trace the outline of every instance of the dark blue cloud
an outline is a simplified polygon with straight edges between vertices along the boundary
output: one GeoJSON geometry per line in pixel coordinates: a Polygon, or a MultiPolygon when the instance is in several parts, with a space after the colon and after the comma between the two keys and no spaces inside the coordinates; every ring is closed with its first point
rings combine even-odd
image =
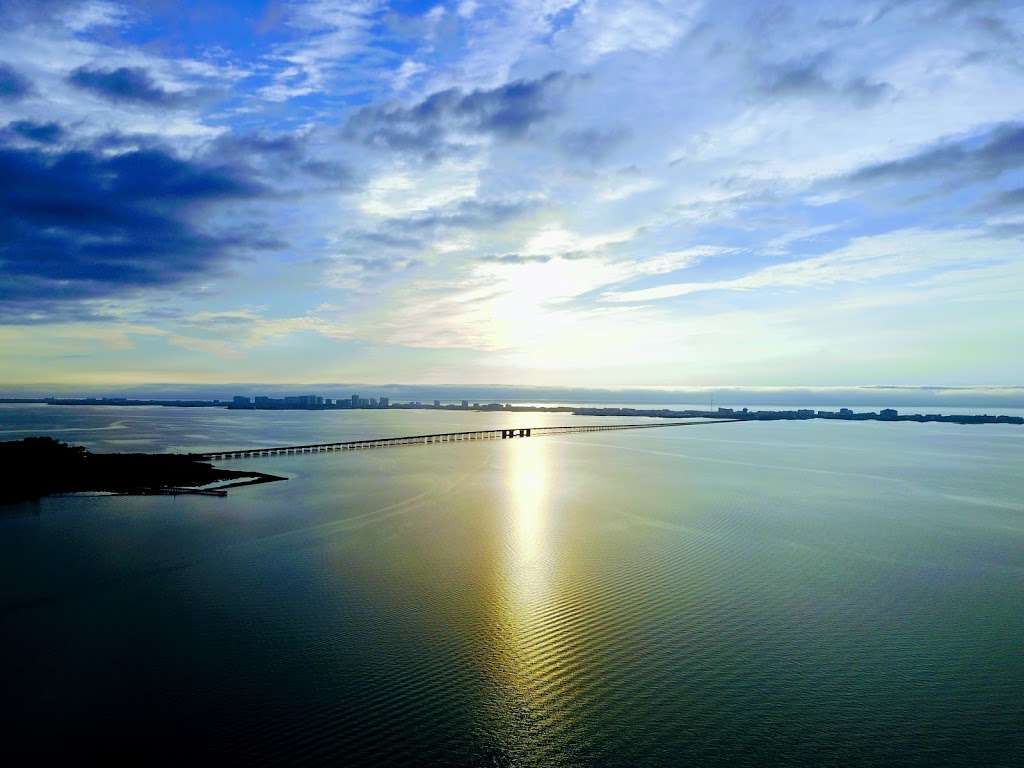
{"type": "Polygon", "coordinates": [[[1024,208],[1024,187],[1004,192],[995,197],[992,203],[992,207],[997,209],[1024,208]]]}
{"type": "Polygon", "coordinates": [[[0,146],[0,260],[0,319],[15,323],[30,315],[46,319],[81,314],[78,300],[114,296],[128,290],[172,285],[216,269],[228,255],[238,249],[263,246],[255,233],[214,234],[204,231],[194,222],[196,209],[219,202],[256,197],[264,193],[264,188],[234,168],[179,158],[166,149],[144,148],[111,155],[84,149],[56,153],[0,146]]]}
{"type": "Polygon", "coordinates": [[[72,71],[67,80],[72,84],[114,102],[142,104],[151,106],[168,107],[178,106],[189,100],[189,94],[169,91],[158,84],[146,69],[138,67],[122,67],[114,69],[91,68],[83,66],[72,71]]]}
{"type": "Polygon", "coordinates": [[[32,84],[30,80],[8,64],[0,61],[0,101],[13,101],[18,100],[32,92],[32,84]]]}
{"type": "Polygon", "coordinates": [[[415,153],[430,158],[458,149],[456,133],[487,135],[504,140],[512,140],[524,137],[530,129],[553,114],[558,91],[567,83],[567,76],[560,72],[553,72],[539,79],[514,81],[492,89],[478,89],[468,93],[454,88],[435,93],[412,107],[390,106],[374,106],[361,109],[349,119],[344,129],[346,138],[371,146],[415,153]]]}
{"type": "Polygon", "coordinates": [[[285,133],[272,135],[226,133],[217,139],[209,151],[214,156],[249,169],[252,174],[271,179],[282,187],[287,179],[294,177],[300,182],[304,191],[311,192],[351,188],[355,182],[351,170],[340,162],[312,155],[307,135],[299,133],[285,133]],[[310,177],[315,183],[310,185],[310,177]]]}
{"type": "Polygon", "coordinates": [[[997,216],[994,222],[987,225],[988,230],[1003,236],[1018,236],[1024,232],[1024,222],[1000,220],[999,214],[1004,214],[1010,212],[1024,211],[1024,187],[1018,187],[989,195],[973,207],[972,211],[986,216],[991,215],[997,216]]]}
{"type": "Polygon", "coordinates": [[[957,184],[970,183],[995,177],[1010,169],[1024,166],[1024,123],[1011,123],[998,126],[980,137],[942,142],[919,153],[897,160],[871,165],[861,169],[850,176],[851,180],[858,182],[876,182],[901,181],[931,177],[943,177],[957,184]]]}
{"type": "Polygon", "coordinates": [[[21,120],[10,123],[6,129],[25,139],[41,144],[53,144],[58,142],[64,134],[62,126],[55,122],[40,123],[28,120],[21,120]]]}
{"type": "Polygon", "coordinates": [[[796,97],[836,97],[848,100],[857,106],[866,107],[871,106],[893,93],[892,87],[887,83],[873,81],[863,75],[843,81],[836,81],[828,77],[826,70],[830,58],[827,53],[808,58],[798,59],[764,67],[760,73],[759,90],[766,95],[779,98],[796,97]]]}

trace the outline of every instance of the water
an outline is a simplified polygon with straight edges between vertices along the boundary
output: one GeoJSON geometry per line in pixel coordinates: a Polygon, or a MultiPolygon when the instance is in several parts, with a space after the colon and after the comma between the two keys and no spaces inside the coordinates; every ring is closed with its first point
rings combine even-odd
{"type": "MultiPolygon", "coordinates": [[[[230,464],[289,476],[288,482],[238,489],[227,497],[59,497],[9,508],[0,518],[0,624],[6,655],[0,703],[5,725],[38,755],[71,747],[82,758],[130,753],[148,764],[210,758],[253,765],[283,763],[527,766],[796,765],[1015,765],[1024,751],[1024,611],[1023,429],[1013,427],[811,421],[723,424],[249,460],[230,464]]],[[[0,408],[1,440],[42,432],[101,450],[198,450],[572,421],[566,415],[411,412],[330,413],[22,406],[0,408]]]]}

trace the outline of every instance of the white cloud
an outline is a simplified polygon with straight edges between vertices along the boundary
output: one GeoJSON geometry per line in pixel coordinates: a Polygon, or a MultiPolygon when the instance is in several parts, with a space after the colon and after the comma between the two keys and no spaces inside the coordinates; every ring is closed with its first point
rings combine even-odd
{"type": "Polygon", "coordinates": [[[570,48],[582,48],[585,61],[593,61],[605,55],[624,51],[653,52],[669,47],[692,27],[701,2],[661,2],[657,0],[587,0],[580,4],[571,26],[555,35],[556,45],[565,45],[570,48]]]}
{"type": "Polygon", "coordinates": [[[412,59],[405,59],[394,75],[393,80],[393,88],[397,91],[404,91],[408,89],[412,80],[427,70],[426,65],[420,62],[413,61],[412,59]]]}
{"type": "Polygon", "coordinates": [[[263,98],[269,101],[283,101],[327,89],[332,75],[350,57],[367,49],[372,43],[371,33],[375,23],[375,14],[384,8],[379,0],[312,0],[304,3],[290,5],[286,23],[301,35],[300,42],[281,44],[269,59],[286,65],[274,75],[274,82],[260,91],[263,98]]]}
{"type": "Polygon", "coordinates": [[[711,290],[744,291],[767,289],[801,289],[827,287],[842,283],[861,283],[928,270],[951,270],[988,262],[1004,262],[1019,258],[1019,245],[1013,241],[985,237],[983,232],[975,230],[958,230],[944,231],[909,229],[879,235],[858,237],[846,247],[815,257],[773,265],[736,279],[705,282],[674,283],[651,288],[631,291],[609,291],[601,297],[610,302],[640,302],[671,298],[711,290]]]}

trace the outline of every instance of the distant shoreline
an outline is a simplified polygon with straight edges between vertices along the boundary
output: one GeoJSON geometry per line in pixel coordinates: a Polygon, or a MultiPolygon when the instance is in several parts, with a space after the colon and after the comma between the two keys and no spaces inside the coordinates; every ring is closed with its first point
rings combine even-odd
{"type": "Polygon", "coordinates": [[[567,406],[531,406],[496,403],[431,404],[418,402],[353,405],[351,401],[344,399],[325,403],[314,400],[299,403],[276,400],[263,403],[214,400],[151,400],[120,398],[0,398],[0,404],[39,404],[73,406],[151,406],[197,408],[222,408],[230,410],[296,410],[313,411],[386,410],[424,410],[523,413],[561,413],[579,416],[611,416],[669,418],[725,418],[750,421],[800,420],[823,419],[827,420],[973,424],[1024,424],[1024,417],[1007,415],[919,413],[903,414],[888,408],[878,411],[856,412],[847,407],[832,411],[809,409],[758,410],[725,408],[711,410],[691,409],[686,410],[567,406]]]}

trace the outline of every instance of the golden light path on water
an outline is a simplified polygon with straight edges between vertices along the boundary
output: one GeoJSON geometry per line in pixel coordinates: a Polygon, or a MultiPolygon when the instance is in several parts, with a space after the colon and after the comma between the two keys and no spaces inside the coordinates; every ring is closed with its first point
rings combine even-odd
{"type": "Polygon", "coordinates": [[[504,661],[502,674],[509,696],[509,725],[519,748],[529,752],[540,743],[550,743],[572,728],[572,718],[565,706],[569,683],[562,674],[571,659],[562,643],[565,630],[552,608],[558,601],[555,573],[562,553],[557,552],[557,538],[553,534],[554,517],[553,498],[554,472],[552,447],[541,440],[525,440],[510,443],[506,479],[505,554],[500,582],[504,587],[501,634],[505,645],[500,654],[504,661]]]}

